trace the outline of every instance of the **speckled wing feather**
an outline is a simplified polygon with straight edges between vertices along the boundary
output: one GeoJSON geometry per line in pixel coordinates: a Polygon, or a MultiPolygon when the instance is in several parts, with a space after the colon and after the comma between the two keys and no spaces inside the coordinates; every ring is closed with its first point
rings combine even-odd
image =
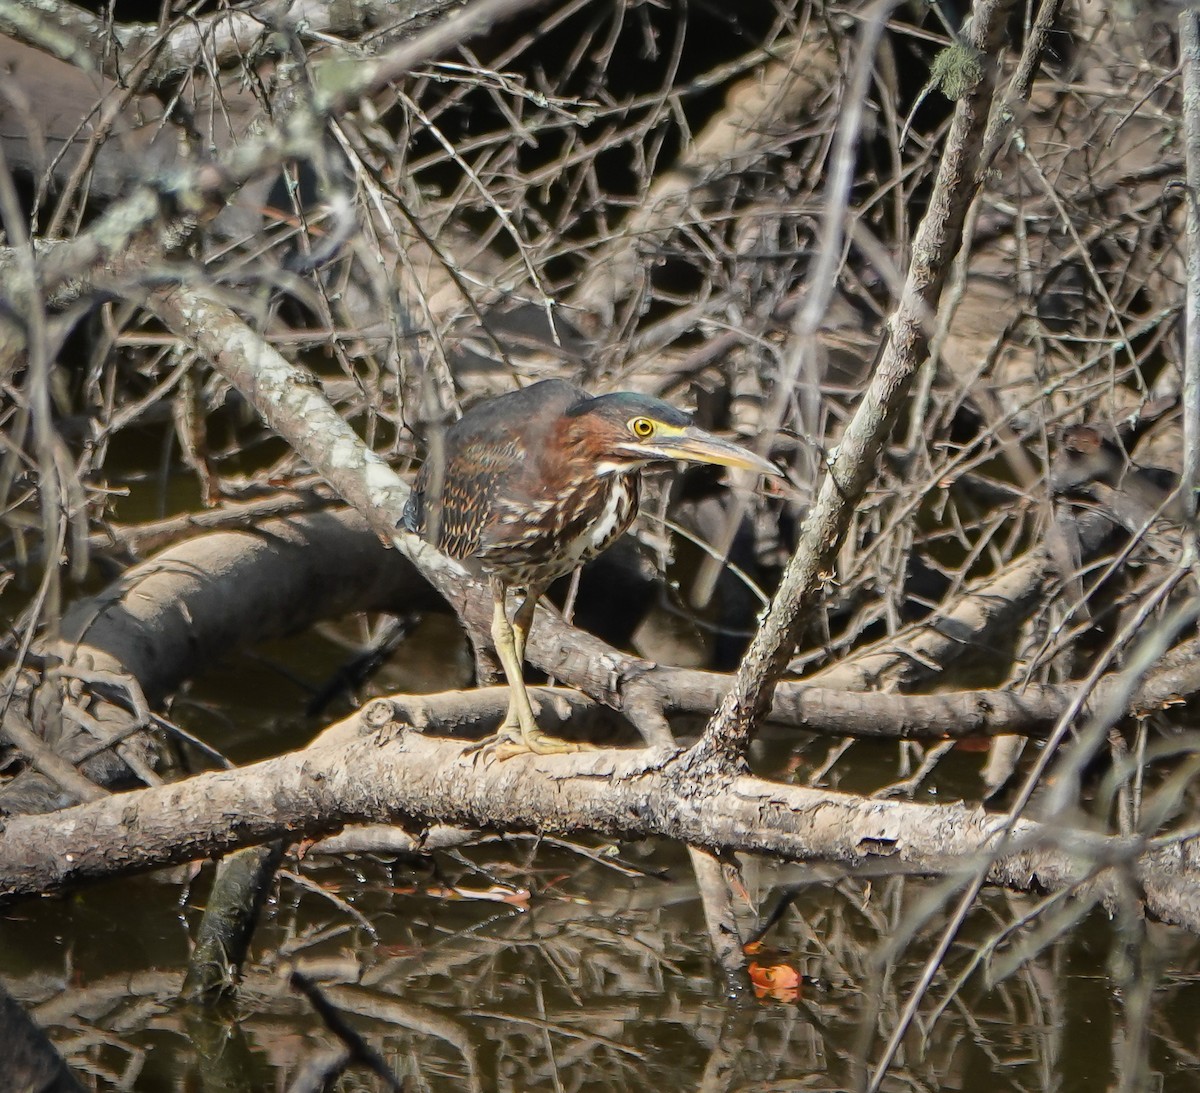
{"type": "Polygon", "coordinates": [[[515,485],[524,479],[545,442],[550,428],[567,409],[588,395],[581,389],[563,381],[549,380],[478,405],[445,432],[441,447],[445,455],[440,459],[433,453],[422,467],[405,511],[405,526],[434,544],[451,558],[464,559],[478,554],[491,541],[499,520],[513,510],[506,502],[515,485]]]}
{"type": "Polygon", "coordinates": [[[497,503],[503,495],[505,483],[519,471],[526,456],[517,442],[511,440],[501,443],[470,440],[452,454],[447,464],[443,490],[437,546],[451,558],[462,559],[477,553],[487,530],[496,518],[497,503]]]}
{"type": "Polygon", "coordinates": [[[500,444],[480,438],[456,439],[452,428],[445,437],[446,458],[431,453],[419,472],[405,512],[406,527],[434,544],[440,551],[455,559],[466,559],[477,551],[485,528],[492,518],[499,489],[520,461],[520,452],[514,442],[500,444]]]}

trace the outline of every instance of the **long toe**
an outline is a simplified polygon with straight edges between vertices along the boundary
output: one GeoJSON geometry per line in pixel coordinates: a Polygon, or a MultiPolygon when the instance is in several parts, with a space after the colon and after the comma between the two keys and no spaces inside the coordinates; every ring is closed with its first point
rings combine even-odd
{"type": "Polygon", "coordinates": [[[489,765],[493,762],[527,752],[522,740],[519,727],[515,725],[511,726],[501,725],[497,732],[465,747],[462,755],[472,757],[473,763],[489,765]]]}
{"type": "Polygon", "coordinates": [[[486,765],[518,756],[531,754],[542,755],[562,754],[598,750],[593,745],[560,739],[538,732],[522,736],[519,729],[504,726],[495,734],[466,747],[463,754],[473,757],[474,762],[486,765]]]}
{"type": "Polygon", "coordinates": [[[598,750],[595,746],[587,743],[566,740],[550,736],[539,731],[532,733],[527,733],[521,738],[525,751],[540,755],[572,753],[598,750]]]}

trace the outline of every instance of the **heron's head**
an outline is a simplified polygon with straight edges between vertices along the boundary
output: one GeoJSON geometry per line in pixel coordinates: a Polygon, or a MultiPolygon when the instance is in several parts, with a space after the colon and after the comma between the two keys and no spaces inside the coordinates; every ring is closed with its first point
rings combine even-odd
{"type": "Polygon", "coordinates": [[[695,426],[688,414],[657,398],[636,393],[622,392],[584,399],[567,410],[566,416],[580,447],[592,461],[595,474],[623,472],[651,462],[682,461],[750,470],[766,475],[781,476],[781,472],[776,466],[748,449],[695,426]]]}

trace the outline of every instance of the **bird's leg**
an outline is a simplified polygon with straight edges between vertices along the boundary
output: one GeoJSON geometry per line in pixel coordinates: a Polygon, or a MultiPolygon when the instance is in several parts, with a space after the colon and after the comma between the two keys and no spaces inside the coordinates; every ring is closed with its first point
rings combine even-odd
{"type": "MultiPolygon", "coordinates": [[[[523,678],[523,659],[527,628],[519,632],[514,621],[510,625],[506,609],[506,588],[498,581],[493,581],[494,609],[492,627],[492,638],[509,686],[508,709],[504,720],[499,728],[498,735],[502,739],[516,744],[521,738],[524,712],[522,706],[529,710],[528,716],[531,720],[533,716],[523,678]]],[[[518,616],[528,601],[528,597],[518,610],[518,616]]]]}
{"type": "Polygon", "coordinates": [[[506,609],[506,586],[495,577],[492,582],[494,602],[492,637],[509,685],[509,702],[507,714],[495,738],[478,749],[486,756],[502,759],[525,753],[550,754],[590,750],[586,745],[547,736],[537,726],[523,675],[523,662],[526,643],[536,607],[545,588],[537,586],[530,586],[510,625],[506,609]]]}
{"type": "MultiPolygon", "coordinates": [[[[508,710],[504,721],[500,727],[499,734],[513,740],[521,739],[525,734],[521,705],[523,697],[525,707],[529,709],[529,720],[534,719],[523,678],[524,657],[528,634],[537,605],[544,591],[543,587],[530,585],[511,622],[511,632],[517,667],[517,674],[521,681],[520,692],[522,698],[518,697],[518,688],[513,686],[510,678],[508,710]]],[[[494,618],[492,638],[496,638],[494,618]]]]}

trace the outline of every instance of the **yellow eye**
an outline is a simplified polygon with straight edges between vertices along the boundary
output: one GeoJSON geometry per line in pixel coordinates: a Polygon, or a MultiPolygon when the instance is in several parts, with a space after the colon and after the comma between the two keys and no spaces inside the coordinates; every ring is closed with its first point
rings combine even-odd
{"type": "Polygon", "coordinates": [[[628,424],[630,429],[637,438],[642,439],[646,439],[653,435],[655,428],[654,424],[650,419],[643,417],[638,417],[631,420],[628,424]]]}

